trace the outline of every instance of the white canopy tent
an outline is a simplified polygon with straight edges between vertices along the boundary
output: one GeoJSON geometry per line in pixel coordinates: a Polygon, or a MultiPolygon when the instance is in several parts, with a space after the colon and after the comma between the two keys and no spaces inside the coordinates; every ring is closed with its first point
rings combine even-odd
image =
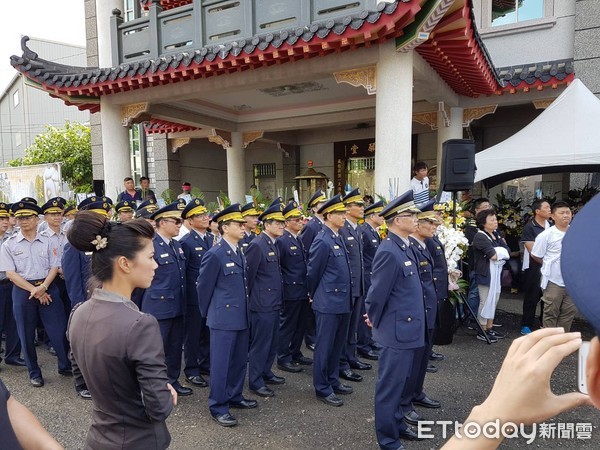
{"type": "Polygon", "coordinates": [[[600,101],[579,79],[575,79],[560,96],[533,121],[519,132],[502,142],[476,154],[475,159],[477,169],[474,182],[484,181],[489,187],[504,181],[521,176],[552,172],[566,171],[570,172],[595,171],[592,166],[600,166],[600,101]]]}

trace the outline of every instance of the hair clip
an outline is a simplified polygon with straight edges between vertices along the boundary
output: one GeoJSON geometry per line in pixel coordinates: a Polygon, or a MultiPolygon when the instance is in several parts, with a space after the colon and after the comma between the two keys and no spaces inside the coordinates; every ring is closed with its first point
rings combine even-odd
{"type": "Polygon", "coordinates": [[[106,237],[101,237],[100,235],[96,235],[96,240],[95,238],[92,242],[91,240],[91,244],[95,245],[97,251],[103,249],[107,246],[107,241],[108,241],[106,237]]]}

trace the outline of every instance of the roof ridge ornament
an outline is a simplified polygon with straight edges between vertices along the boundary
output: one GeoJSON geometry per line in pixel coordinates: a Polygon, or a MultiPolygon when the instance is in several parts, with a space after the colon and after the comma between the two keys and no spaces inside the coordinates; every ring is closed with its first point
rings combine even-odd
{"type": "Polygon", "coordinates": [[[35,60],[38,58],[38,54],[29,48],[27,47],[26,43],[30,40],[29,36],[24,35],[21,39],[21,48],[23,52],[23,57],[28,59],[31,60],[35,60]]]}

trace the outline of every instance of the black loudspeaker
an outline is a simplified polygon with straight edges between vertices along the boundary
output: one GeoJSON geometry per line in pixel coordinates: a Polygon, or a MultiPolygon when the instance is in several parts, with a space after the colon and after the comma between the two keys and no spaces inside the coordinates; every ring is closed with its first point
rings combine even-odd
{"type": "Polygon", "coordinates": [[[93,180],[93,189],[96,196],[105,196],[104,180],[93,180]]]}
{"type": "Polygon", "coordinates": [[[443,191],[452,192],[473,189],[476,166],[475,165],[475,146],[474,141],[462,139],[451,139],[443,143],[442,167],[441,176],[441,185],[443,191]]]}

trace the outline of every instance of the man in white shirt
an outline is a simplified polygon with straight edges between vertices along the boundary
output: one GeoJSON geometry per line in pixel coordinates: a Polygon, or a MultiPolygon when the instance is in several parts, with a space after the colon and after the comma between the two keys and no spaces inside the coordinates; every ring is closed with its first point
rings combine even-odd
{"type": "Polygon", "coordinates": [[[415,164],[414,168],[414,172],[415,176],[411,180],[411,188],[413,192],[414,202],[418,205],[427,202],[429,199],[429,188],[428,167],[426,163],[422,161],[420,161],[415,164]]]}
{"type": "Polygon", "coordinates": [[[542,300],[544,304],[543,317],[543,327],[564,327],[565,333],[569,331],[576,312],[576,308],[567,292],[562,276],[560,261],[562,249],[562,241],[572,219],[572,213],[568,204],[562,201],[553,203],[551,210],[555,225],[545,230],[536,237],[530,256],[535,260],[542,263],[541,274],[541,285],[543,292],[542,300]]]}

